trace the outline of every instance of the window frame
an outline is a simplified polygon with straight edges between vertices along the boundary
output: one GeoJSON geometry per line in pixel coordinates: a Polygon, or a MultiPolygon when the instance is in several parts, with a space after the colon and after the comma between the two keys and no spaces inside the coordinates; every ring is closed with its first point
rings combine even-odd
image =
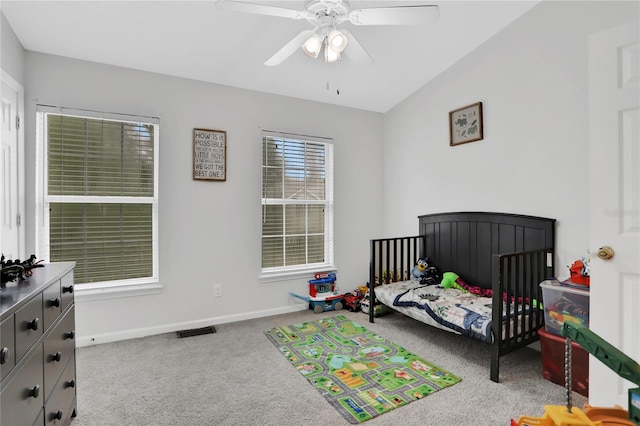
{"type": "Polygon", "coordinates": [[[330,138],[304,135],[266,130],[261,130],[261,160],[260,171],[261,224],[263,220],[264,209],[266,205],[299,205],[312,206],[323,205],[325,210],[324,225],[324,262],[310,263],[299,265],[270,267],[264,268],[261,263],[263,254],[262,245],[264,234],[262,228],[260,238],[261,268],[260,279],[264,282],[275,281],[285,279],[294,279],[321,271],[335,271],[334,260],[334,181],[335,177],[334,160],[334,141],[330,138]],[[321,144],[325,146],[325,198],[323,202],[316,200],[290,200],[264,197],[264,166],[265,144],[267,138],[288,140],[321,144]]]}
{"type": "Polygon", "coordinates": [[[38,259],[50,260],[50,244],[49,207],[50,203],[79,203],[92,204],[97,203],[110,204],[151,204],[152,218],[152,275],[147,277],[86,283],[81,283],[75,287],[76,300],[97,300],[129,296],[160,293],[162,287],[159,283],[158,205],[159,181],[159,118],[127,114],[103,112],[37,104],[36,109],[36,246],[38,252],[38,259]],[[48,195],[49,169],[46,122],[47,114],[72,116],[89,119],[101,119],[120,122],[141,123],[154,126],[154,138],[153,193],[152,197],[126,196],[86,196],[48,195]]]}

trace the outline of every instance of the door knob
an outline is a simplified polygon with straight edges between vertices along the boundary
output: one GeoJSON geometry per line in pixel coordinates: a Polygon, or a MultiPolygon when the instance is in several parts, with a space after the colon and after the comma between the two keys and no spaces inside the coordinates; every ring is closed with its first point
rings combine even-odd
{"type": "Polygon", "coordinates": [[[607,246],[602,246],[604,247],[599,248],[597,252],[597,256],[600,258],[604,260],[608,260],[613,258],[615,253],[613,249],[611,247],[607,246]]]}

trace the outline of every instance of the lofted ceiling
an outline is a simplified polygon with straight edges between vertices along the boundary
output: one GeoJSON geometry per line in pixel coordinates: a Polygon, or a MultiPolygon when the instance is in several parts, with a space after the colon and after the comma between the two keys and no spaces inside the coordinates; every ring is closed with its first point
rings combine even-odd
{"type": "MultiPolygon", "coordinates": [[[[346,22],[341,27],[349,30],[375,61],[369,64],[356,64],[346,57],[335,63],[326,64],[320,59],[310,59],[300,49],[277,67],[264,66],[264,62],[301,31],[312,28],[308,21],[228,11],[215,6],[216,0],[200,1],[163,1],[151,0],[129,1],[47,1],[1,0],[0,7],[25,50],[56,55],[287,96],[378,112],[386,112],[533,7],[540,1],[350,0],[351,9],[374,7],[423,4],[439,5],[440,18],[433,24],[418,26],[356,26],[346,22]]],[[[307,0],[266,1],[251,0],[248,2],[298,9],[304,9],[307,0]]]]}

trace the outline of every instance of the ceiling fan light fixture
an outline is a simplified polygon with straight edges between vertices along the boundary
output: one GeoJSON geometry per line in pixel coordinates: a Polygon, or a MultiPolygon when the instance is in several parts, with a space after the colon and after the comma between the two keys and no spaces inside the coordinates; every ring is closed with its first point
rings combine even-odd
{"type": "Polygon", "coordinates": [[[339,61],[337,60],[341,59],[340,52],[337,52],[330,48],[329,39],[325,39],[324,59],[325,63],[329,63],[339,61]]]}
{"type": "Polygon", "coordinates": [[[327,38],[328,44],[327,42],[327,47],[334,52],[338,54],[342,52],[346,47],[348,43],[348,39],[346,35],[338,30],[334,29],[328,34],[327,38]]]}
{"type": "Polygon", "coordinates": [[[301,48],[306,55],[314,59],[318,58],[320,51],[322,50],[323,38],[319,34],[315,33],[305,41],[301,47],[301,48]]]}

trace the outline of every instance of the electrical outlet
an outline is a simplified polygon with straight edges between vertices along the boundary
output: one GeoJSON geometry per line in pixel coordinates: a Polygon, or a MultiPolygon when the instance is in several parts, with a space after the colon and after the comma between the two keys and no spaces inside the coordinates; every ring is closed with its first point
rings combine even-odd
{"type": "Polygon", "coordinates": [[[213,288],[214,290],[214,297],[222,297],[222,284],[214,284],[213,288]]]}

